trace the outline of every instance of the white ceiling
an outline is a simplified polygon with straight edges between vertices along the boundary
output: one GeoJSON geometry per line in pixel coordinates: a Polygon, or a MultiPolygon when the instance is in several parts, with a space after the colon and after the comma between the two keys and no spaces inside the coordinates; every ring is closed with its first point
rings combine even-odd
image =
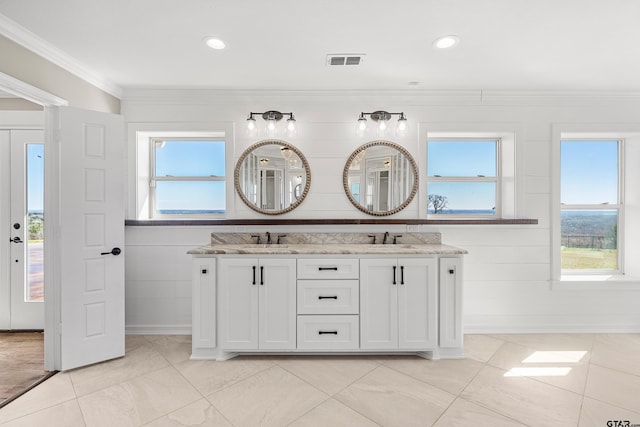
{"type": "Polygon", "coordinates": [[[477,90],[593,90],[601,91],[640,90],[640,0],[325,0],[273,0],[260,2],[249,0],[0,0],[0,13],[53,45],[102,78],[121,87],[244,89],[334,90],[470,89],[477,90]],[[325,56],[331,53],[366,53],[366,62],[358,67],[326,67],[325,56]],[[437,51],[431,46],[435,38],[446,34],[457,34],[462,42],[450,51],[437,51]],[[215,52],[204,45],[203,38],[214,34],[227,42],[228,50],[215,52]],[[421,82],[412,87],[408,82],[421,82]]]}

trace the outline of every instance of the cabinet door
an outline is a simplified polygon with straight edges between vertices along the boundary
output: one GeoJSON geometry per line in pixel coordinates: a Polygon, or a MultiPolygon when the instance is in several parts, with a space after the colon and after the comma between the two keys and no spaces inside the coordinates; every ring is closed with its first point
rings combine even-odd
{"type": "Polygon", "coordinates": [[[192,263],[192,353],[197,357],[202,350],[212,349],[216,347],[216,284],[215,280],[216,274],[216,262],[215,258],[209,257],[194,257],[192,263]]]}
{"type": "Polygon", "coordinates": [[[399,258],[398,263],[398,303],[399,329],[398,349],[422,349],[433,348],[437,346],[437,296],[436,292],[437,276],[437,266],[435,258],[399,258]]]}
{"type": "Polygon", "coordinates": [[[258,298],[259,268],[258,259],[220,258],[219,263],[218,280],[220,293],[219,310],[220,308],[219,319],[221,344],[225,350],[258,349],[258,298]],[[254,282],[254,267],[256,272],[254,282]]]}
{"type": "Polygon", "coordinates": [[[463,344],[462,309],[462,295],[463,289],[462,266],[463,261],[461,257],[455,258],[440,258],[439,299],[440,314],[439,319],[440,328],[439,326],[439,343],[441,348],[461,348],[463,344]]]}
{"type": "Polygon", "coordinates": [[[362,349],[396,349],[398,345],[398,314],[397,295],[398,281],[394,272],[397,268],[397,259],[375,258],[377,259],[360,259],[360,273],[361,277],[360,288],[360,306],[361,338],[360,345],[362,349]]]}
{"type": "Polygon", "coordinates": [[[296,349],[296,263],[295,259],[260,259],[259,284],[259,349],[296,349]]]}

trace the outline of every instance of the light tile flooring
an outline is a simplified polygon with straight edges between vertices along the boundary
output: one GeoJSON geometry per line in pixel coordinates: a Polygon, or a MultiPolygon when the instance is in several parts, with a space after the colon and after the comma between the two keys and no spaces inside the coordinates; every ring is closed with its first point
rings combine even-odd
{"type": "Polygon", "coordinates": [[[0,410],[0,424],[4,426],[212,426],[418,426],[607,426],[608,420],[628,420],[630,425],[640,424],[640,334],[582,335],[467,335],[465,339],[466,359],[431,361],[411,356],[246,356],[223,362],[189,360],[191,338],[176,336],[128,336],[126,357],[57,375],[0,410]]]}

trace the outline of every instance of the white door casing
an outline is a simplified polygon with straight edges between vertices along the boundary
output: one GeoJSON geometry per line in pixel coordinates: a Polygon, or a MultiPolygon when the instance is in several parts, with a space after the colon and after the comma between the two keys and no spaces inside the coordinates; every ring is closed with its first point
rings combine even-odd
{"type": "Polygon", "coordinates": [[[58,106],[58,136],[53,138],[53,145],[45,155],[54,154],[53,165],[58,169],[46,174],[52,181],[45,188],[55,200],[44,203],[49,207],[54,206],[54,214],[48,209],[49,227],[56,226],[53,230],[56,252],[45,258],[45,266],[53,260],[57,263],[45,272],[46,277],[52,277],[60,341],[55,348],[60,350],[56,369],[66,370],[122,356],[124,351],[124,254],[114,248],[124,249],[124,216],[125,148],[123,116],[58,106]]]}

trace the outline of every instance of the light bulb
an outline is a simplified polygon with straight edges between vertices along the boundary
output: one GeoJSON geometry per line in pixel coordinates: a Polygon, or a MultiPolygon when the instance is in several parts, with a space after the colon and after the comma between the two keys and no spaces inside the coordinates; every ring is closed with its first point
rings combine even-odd
{"type": "Polygon", "coordinates": [[[406,117],[402,113],[396,125],[396,135],[399,137],[405,137],[408,131],[408,126],[406,117]]]}
{"type": "Polygon", "coordinates": [[[361,114],[357,122],[356,129],[356,136],[361,137],[365,136],[367,129],[367,121],[363,114],[361,114]]]}
{"type": "Polygon", "coordinates": [[[281,154],[283,158],[288,160],[289,159],[291,158],[293,154],[293,150],[287,147],[282,147],[281,150],[281,154]]]}
{"type": "Polygon", "coordinates": [[[273,137],[277,136],[277,132],[276,121],[275,119],[269,119],[265,121],[267,122],[266,126],[266,133],[268,137],[273,137]]]}
{"type": "Polygon", "coordinates": [[[290,137],[294,137],[297,136],[297,127],[295,117],[294,119],[293,114],[287,121],[285,131],[286,136],[290,137]]]}
{"type": "Polygon", "coordinates": [[[250,116],[247,120],[247,135],[250,137],[256,137],[257,135],[257,127],[255,118],[254,118],[250,116]]]}
{"type": "Polygon", "coordinates": [[[388,128],[388,127],[385,120],[379,120],[377,129],[377,133],[379,137],[383,137],[386,136],[388,128]]]}

